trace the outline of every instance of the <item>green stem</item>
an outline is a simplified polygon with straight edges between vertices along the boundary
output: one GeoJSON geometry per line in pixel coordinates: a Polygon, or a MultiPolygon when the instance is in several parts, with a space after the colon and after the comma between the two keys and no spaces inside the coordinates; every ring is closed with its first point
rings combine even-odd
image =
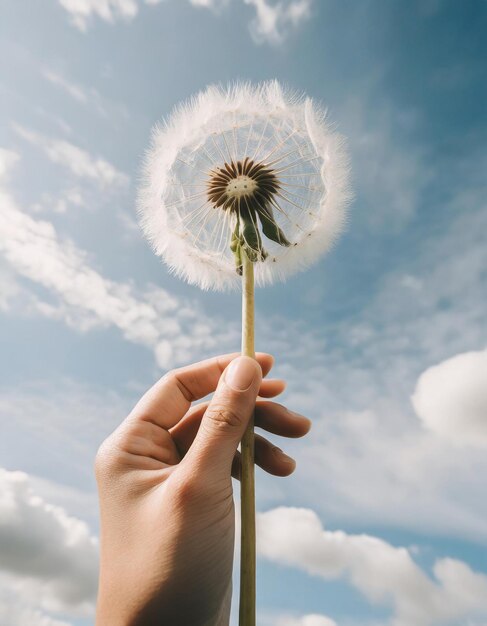
{"type": "MultiPolygon", "coordinates": [[[[256,558],[255,507],[254,454],[254,418],[253,415],[241,442],[241,544],[240,589],[239,626],[255,626],[256,620],[256,558]]],[[[255,359],[254,334],[254,268],[245,251],[242,249],[242,263],[243,267],[242,284],[242,355],[249,356],[255,359]]]]}

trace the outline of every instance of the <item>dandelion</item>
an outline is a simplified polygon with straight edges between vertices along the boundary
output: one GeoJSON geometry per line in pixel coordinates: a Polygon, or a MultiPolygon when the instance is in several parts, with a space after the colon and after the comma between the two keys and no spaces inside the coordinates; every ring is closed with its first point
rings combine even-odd
{"type": "MultiPolygon", "coordinates": [[[[239,84],[229,87],[211,86],[176,109],[165,123],[155,128],[145,167],[145,177],[138,204],[141,226],[154,249],[177,275],[205,289],[228,289],[241,286],[243,297],[242,353],[254,357],[254,284],[264,286],[307,267],[328,250],[344,226],[350,194],[348,182],[348,160],[342,137],[328,124],[324,111],[310,98],[284,90],[277,80],[256,85],[239,84]]],[[[255,530],[253,428],[251,423],[241,443],[242,455],[241,498],[242,524],[240,626],[253,626],[255,622],[255,530]]]]}
{"type": "Polygon", "coordinates": [[[139,200],[141,225],[156,253],[162,256],[171,269],[189,282],[207,289],[240,288],[240,255],[243,247],[255,264],[256,285],[270,284],[308,266],[327,250],[343,228],[345,220],[344,207],[349,199],[347,159],[341,136],[334,132],[326,121],[323,111],[309,98],[284,91],[277,81],[257,85],[241,84],[225,89],[213,85],[179,107],[164,124],[155,128],[145,170],[145,179],[139,200]]]}

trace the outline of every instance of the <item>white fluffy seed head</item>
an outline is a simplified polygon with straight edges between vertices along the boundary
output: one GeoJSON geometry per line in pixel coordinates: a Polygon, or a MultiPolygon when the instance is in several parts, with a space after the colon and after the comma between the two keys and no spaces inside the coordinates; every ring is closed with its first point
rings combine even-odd
{"type": "MultiPolygon", "coordinates": [[[[237,220],[236,211],[215,207],[208,197],[208,186],[212,173],[230,163],[242,162],[246,157],[271,169],[279,182],[279,190],[272,197],[273,220],[291,244],[284,246],[262,236],[267,257],[254,263],[256,284],[261,286],[283,278],[308,266],[328,250],[345,225],[347,206],[351,198],[349,183],[349,161],[343,137],[334,131],[325,119],[325,112],[308,97],[287,91],[275,80],[255,85],[244,83],[227,87],[210,86],[177,108],[168,119],[154,128],[151,145],[146,158],[143,183],[138,198],[138,210],[142,227],[153,248],[176,274],[205,289],[226,289],[239,286],[240,278],[236,271],[234,255],[229,243],[237,220]]],[[[254,182],[237,175],[224,192],[243,204],[254,182]]]]}

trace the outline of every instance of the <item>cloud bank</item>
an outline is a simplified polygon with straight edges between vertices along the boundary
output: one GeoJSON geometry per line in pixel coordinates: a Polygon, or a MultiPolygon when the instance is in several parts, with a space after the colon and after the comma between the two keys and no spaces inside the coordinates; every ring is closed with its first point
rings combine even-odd
{"type": "Polygon", "coordinates": [[[429,577],[415,562],[407,548],[393,546],[379,538],[367,535],[353,535],[340,531],[329,531],[324,529],[318,516],[311,509],[280,507],[258,515],[258,551],[261,556],[279,564],[296,567],[310,574],[328,580],[345,579],[373,604],[390,608],[394,611],[391,626],[426,626],[481,616],[487,617],[487,576],[473,571],[464,562],[448,558],[437,559],[433,566],[433,578],[429,577]]]}
{"type": "MultiPolygon", "coordinates": [[[[98,544],[85,523],[67,515],[62,508],[51,505],[38,496],[30,486],[28,476],[22,472],[11,472],[0,467],[0,570],[4,581],[14,593],[18,593],[26,605],[25,612],[30,613],[32,609],[53,612],[68,612],[80,615],[92,615],[96,596],[98,569],[98,544]]],[[[17,621],[25,620],[21,615],[17,621]]]]}

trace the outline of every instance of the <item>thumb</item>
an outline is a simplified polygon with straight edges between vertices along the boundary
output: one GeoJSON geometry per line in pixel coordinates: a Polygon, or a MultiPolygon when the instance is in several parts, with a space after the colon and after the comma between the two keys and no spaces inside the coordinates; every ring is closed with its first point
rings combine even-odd
{"type": "Polygon", "coordinates": [[[233,458],[253,413],[262,378],[262,370],[257,361],[247,356],[242,356],[233,360],[222,374],[216,391],[202,419],[198,432],[189,452],[185,458],[186,462],[195,463],[200,470],[216,469],[226,471],[230,477],[233,458]]]}

